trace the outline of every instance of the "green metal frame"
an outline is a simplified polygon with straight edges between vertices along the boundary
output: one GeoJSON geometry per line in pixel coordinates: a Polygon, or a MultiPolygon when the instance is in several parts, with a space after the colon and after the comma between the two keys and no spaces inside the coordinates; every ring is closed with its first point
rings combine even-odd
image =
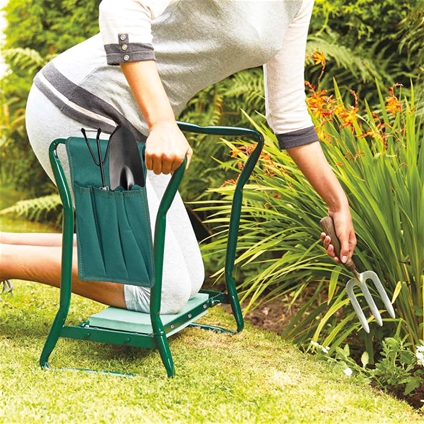
{"type": "MultiPolygon", "coordinates": [[[[85,322],[77,326],[66,326],[65,323],[69,310],[72,291],[72,267],[74,220],[74,208],[70,190],[61,164],[57,154],[57,146],[66,143],[66,139],[57,139],[51,143],[49,151],[50,160],[63,205],[62,252],[62,261],[59,309],[54,320],[40,357],[40,366],[49,369],[48,360],[60,337],[101,342],[115,344],[158,349],[169,378],[175,375],[175,369],[168,341],[167,334],[171,329],[183,324],[179,316],[179,322],[171,322],[165,329],[160,316],[160,309],[162,285],[162,272],[164,256],[164,245],[166,226],[166,215],[176,193],[183,176],[185,168],[185,161],[173,175],[160,204],[156,221],[154,240],[155,283],[151,290],[150,317],[154,334],[145,334],[96,328],[85,322]]],[[[256,130],[237,127],[209,126],[203,127],[188,123],[178,122],[180,129],[185,132],[225,136],[251,137],[256,141],[256,146],[246,162],[236,185],[231,212],[225,264],[225,280],[227,293],[201,290],[209,294],[209,300],[195,310],[190,311],[189,318],[194,318],[206,309],[221,303],[230,304],[234,315],[237,327],[235,331],[220,327],[197,324],[191,324],[205,329],[235,334],[243,330],[244,322],[235,284],[232,274],[234,266],[242,200],[242,188],[248,180],[259,158],[264,142],[262,135],[256,130]]]]}

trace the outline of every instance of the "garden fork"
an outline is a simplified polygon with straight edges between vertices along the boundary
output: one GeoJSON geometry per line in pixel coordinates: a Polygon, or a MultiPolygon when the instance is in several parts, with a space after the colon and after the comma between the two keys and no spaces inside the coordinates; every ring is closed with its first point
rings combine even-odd
{"type": "MultiPolygon", "coordinates": [[[[367,320],[354,292],[354,287],[358,286],[362,292],[378,324],[381,326],[383,325],[382,319],[379,311],[373,299],[366,283],[367,280],[371,280],[374,284],[387,310],[393,319],[395,316],[395,312],[388,296],[379,278],[375,272],[369,270],[361,273],[357,271],[356,266],[352,259],[349,259],[344,265],[347,269],[353,273],[355,278],[350,279],[346,286],[346,291],[354,309],[365,331],[368,333],[370,332],[369,326],[367,320]]],[[[331,217],[328,216],[320,220],[321,227],[325,233],[331,237],[331,243],[334,247],[335,254],[339,257],[341,248],[340,242],[336,235],[333,221],[331,217]]]]}

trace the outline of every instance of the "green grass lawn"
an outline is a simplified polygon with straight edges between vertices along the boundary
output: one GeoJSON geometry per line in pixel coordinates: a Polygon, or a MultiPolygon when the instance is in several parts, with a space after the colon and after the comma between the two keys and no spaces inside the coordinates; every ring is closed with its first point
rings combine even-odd
{"type": "MultiPolygon", "coordinates": [[[[389,423],[424,422],[424,417],[411,409],[408,405],[362,384],[312,356],[303,354],[274,334],[258,330],[249,325],[242,333],[232,336],[190,328],[173,337],[171,343],[177,374],[175,378],[168,379],[158,353],[153,351],[94,343],[60,340],[49,361],[54,370],[39,369],[38,360],[58,305],[58,290],[35,283],[16,281],[14,295],[2,294],[0,301],[0,346],[2,357],[0,364],[0,422],[13,423],[52,422],[57,423],[293,423],[389,423]],[[75,367],[132,373],[135,377],[121,377],[111,374],[66,370],[75,367]]],[[[76,324],[104,307],[96,303],[74,296],[69,315],[69,323],[76,324]]],[[[0,230],[25,231],[47,231],[49,227],[34,225],[18,219],[2,219],[0,223],[0,230]]],[[[203,320],[214,324],[232,326],[232,317],[219,308],[214,308],[203,320]]]]}

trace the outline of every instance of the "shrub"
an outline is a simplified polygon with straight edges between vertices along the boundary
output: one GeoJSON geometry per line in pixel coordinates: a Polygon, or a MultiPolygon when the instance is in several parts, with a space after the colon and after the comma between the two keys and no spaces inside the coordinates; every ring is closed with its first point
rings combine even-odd
{"type": "MultiPolygon", "coordinates": [[[[408,26],[420,27],[419,15],[423,8],[421,0],[387,0],[383,2],[376,2],[372,0],[316,0],[310,29],[311,34],[310,41],[325,53],[326,57],[335,59],[328,67],[324,80],[327,88],[331,87],[331,78],[336,77],[341,87],[355,87],[362,97],[371,100],[376,93],[374,83],[374,79],[379,79],[380,83],[387,84],[402,83],[406,86],[411,78],[416,78],[419,72],[419,58],[416,54],[410,55],[406,47],[411,42],[417,46],[422,46],[416,38],[420,34],[418,30],[411,34],[408,30],[408,26]],[[361,84],[357,85],[360,77],[361,84]]],[[[316,84],[319,73],[319,68],[317,73],[308,71],[307,80],[316,84]]]]}
{"type": "MultiPolygon", "coordinates": [[[[282,335],[299,343],[321,340],[323,345],[331,345],[332,351],[349,337],[358,344],[365,343],[369,356],[373,357],[373,342],[382,340],[396,331],[414,347],[424,335],[423,275],[424,251],[424,200],[423,119],[417,117],[413,91],[409,99],[399,100],[397,93],[402,87],[391,87],[386,97],[380,92],[380,108],[372,111],[365,101],[361,114],[359,99],[354,96],[354,106],[346,106],[336,84],[334,96],[312,87],[309,106],[317,127],[325,154],[348,195],[358,240],[356,254],[359,270],[373,269],[379,276],[394,303],[397,317],[394,321],[384,312],[385,324],[381,329],[372,324],[371,334],[367,335],[362,331],[344,290],[346,279],[351,277],[345,269],[336,264],[325,254],[319,239],[319,219],[326,215],[326,208],[286,153],[277,150],[275,137],[265,125],[259,126],[265,137],[266,145],[253,181],[245,187],[244,206],[240,225],[238,271],[242,276],[240,286],[245,300],[249,299],[246,310],[278,295],[293,305],[300,298],[301,305],[282,335]]],[[[234,186],[230,181],[216,191],[223,196],[218,207],[204,206],[214,214],[209,221],[215,226],[216,235],[212,243],[204,246],[205,253],[217,256],[223,251],[231,196],[234,186]]],[[[248,150],[244,142],[226,144],[233,150],[234,158],[222,164],[237,172],[240,160],[246,157],[248,150]]]]}
{"type": "Polygon", "coordinates": [[[29,144],[25,130],[24,113],[26,100],[34,75],[44,64],[50,58],[94,34],[98,31],[98,0],[94,2],[83,2],[76,0],[9,0],[5,8],[8,25],[5,31],[6,41],[2,49],[11,72],[0,81],[0,126],[1,130],[0,143],[2,163],[1,176],[3,183],[11,183],[27,197],[33,197],[52,194],[56,190],[39,164],[29,144]]]}

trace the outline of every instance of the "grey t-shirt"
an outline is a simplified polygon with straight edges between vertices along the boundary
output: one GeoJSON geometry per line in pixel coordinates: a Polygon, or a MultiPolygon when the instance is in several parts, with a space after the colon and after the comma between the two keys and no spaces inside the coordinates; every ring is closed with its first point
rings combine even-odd
{"type": "Polygon", "coordinates": [[[135,134],[148,134],[148,129],[119,65],[123,61],[156,60],[160,76],[175,114],[179,114],[191,97],[207,86],[241,70],[264,65],[267,118],[269,124],[277,135],[281,147],[288,148],[316,141],[317,137],[305,103],[303,68],[307,33],[314,0],[176,0],[172,1],[144,0],[103,0],[100,6],[100,33],[58,56],[37,75],[35,84],[66,114],[88,126],[96,128],[100,126],[104,132],[112,132],[117,124],[124,124],[130,127],[135,134]]]}

